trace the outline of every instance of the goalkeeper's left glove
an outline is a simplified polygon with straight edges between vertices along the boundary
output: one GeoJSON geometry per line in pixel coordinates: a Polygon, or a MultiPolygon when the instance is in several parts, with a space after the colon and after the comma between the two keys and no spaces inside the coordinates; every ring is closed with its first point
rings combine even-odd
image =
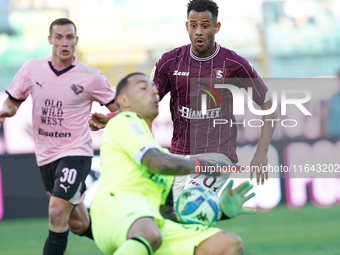
{"type": "Polygon", "coordinates": [[[222,194],[220,200],[222,211],[227,217],[232,218],[240,214],[252,214],[256,213],[256,209],[251,208],[253,209],[245,208],[244,209],[243,204],[251,198],[255,196],[254,192],[249,195],[245,197],[243,196],[254,187],[247,181],[241,184],[236,188],[232,191],[233,181],[234,180],[230,180],[230,181],[225,189],[222,194]]]}

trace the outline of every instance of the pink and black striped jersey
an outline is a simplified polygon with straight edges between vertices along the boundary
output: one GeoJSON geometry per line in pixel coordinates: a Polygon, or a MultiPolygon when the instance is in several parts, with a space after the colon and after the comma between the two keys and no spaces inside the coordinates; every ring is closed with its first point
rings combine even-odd
{"type": "Polygon", "coordinates": [[[232,106],[233,99],[230,90],[223,88],[214,88],[215,84],[231,84],[241,88],[253,88],[253,100],[259,105],[263,104],[268,99],[267,88],[255,70],[248,61],[231,50],[222,47],[216,43],[216,49],[214,53],[208,57],[200,58],[194,55],[191,48],[191,44],[174,49],[170,52],[164,53],[156,64],[150,77],[157,85],[161,99],[169,92],[171,92],[170,107],[174,129],[170,151],[175,154],[192,155],[203,153],[222,153],[229,157],[233,163],[238,161],[236,153],[236,141],[237,133],[236,126],[224,125],[213,126],[214,119],[223,119],[235,121],[232,106]],[[207,93],[207,110],[205,115],[202,114],[201,95],[207,93]]]}

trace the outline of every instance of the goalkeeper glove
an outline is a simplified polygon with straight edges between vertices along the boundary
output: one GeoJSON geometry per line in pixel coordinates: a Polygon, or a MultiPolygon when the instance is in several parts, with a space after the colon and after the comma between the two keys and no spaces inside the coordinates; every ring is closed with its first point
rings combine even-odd
{"type": "Polygon", "coordinates": [[[254,192],[249,195],[245,197],[244,196],[247,192],[251,190],[253,187],[248,181],[241,184],[233,190],[232,189],[233,184],[233,180],[230,180],[230,181],[225,189],[222,194],[220,199],[222,211],[224,214],[230,218],[232,218],[240,214],[252,214],[256,213],[256,209],[252,209],[246,208],[243,207],[243,204],[250,199],[255,196],[254,192]]]}

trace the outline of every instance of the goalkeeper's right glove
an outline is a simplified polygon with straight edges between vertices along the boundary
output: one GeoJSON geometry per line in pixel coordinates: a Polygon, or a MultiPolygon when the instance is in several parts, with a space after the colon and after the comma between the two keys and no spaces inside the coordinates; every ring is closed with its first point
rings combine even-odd
{"type": "Polygon", "coordinates": [[[252,214],[256,213],[256,209],[243,208],[243,204],[251,198],[255,196],[254,192],[249,195],[245,197],[243,196],[254,187],[247,181],[241,184],[236,188],[232,191],[233,181],[234,180],[230,180],[230,181],[225,189],[222,194],[220,200],[222,211],[227,217],[232,218],[240,214],[252,214]]]}

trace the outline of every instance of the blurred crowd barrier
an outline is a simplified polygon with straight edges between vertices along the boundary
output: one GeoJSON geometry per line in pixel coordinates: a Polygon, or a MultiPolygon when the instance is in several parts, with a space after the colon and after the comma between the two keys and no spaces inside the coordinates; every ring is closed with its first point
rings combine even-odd
{"type": "MultiPolygon", "coordinates": [[[[68,17],[75,22],[80,40],[78,45],[77,58],[87,64],[97,66],[108,78],[111,86],[115,86],[121,77],[132,71],[140,71],[149,74],[158,58],[166,51],[190,43],[185,27],[186,15],[186,2],[181,0],[166,1],[148,0],[143,1],[131,0],[76,0],[72,1],[60,0],[0,0],[0,89],[5,90],[19,68],[27,59],[45,57],[51,55],[51,47],[47,41],[49,25],[55,18],[68,17]]],[[[299,77],[335,75],[339,69],[340,51],[340,0],[296,0],[276,1],[254,0],[227,1],[217,0],[219,7],[219,20],[222,25],[220,32],[216,35],[216,41],[223,46],[231,49],[250,60],[262,77],[299,77]]]]}

